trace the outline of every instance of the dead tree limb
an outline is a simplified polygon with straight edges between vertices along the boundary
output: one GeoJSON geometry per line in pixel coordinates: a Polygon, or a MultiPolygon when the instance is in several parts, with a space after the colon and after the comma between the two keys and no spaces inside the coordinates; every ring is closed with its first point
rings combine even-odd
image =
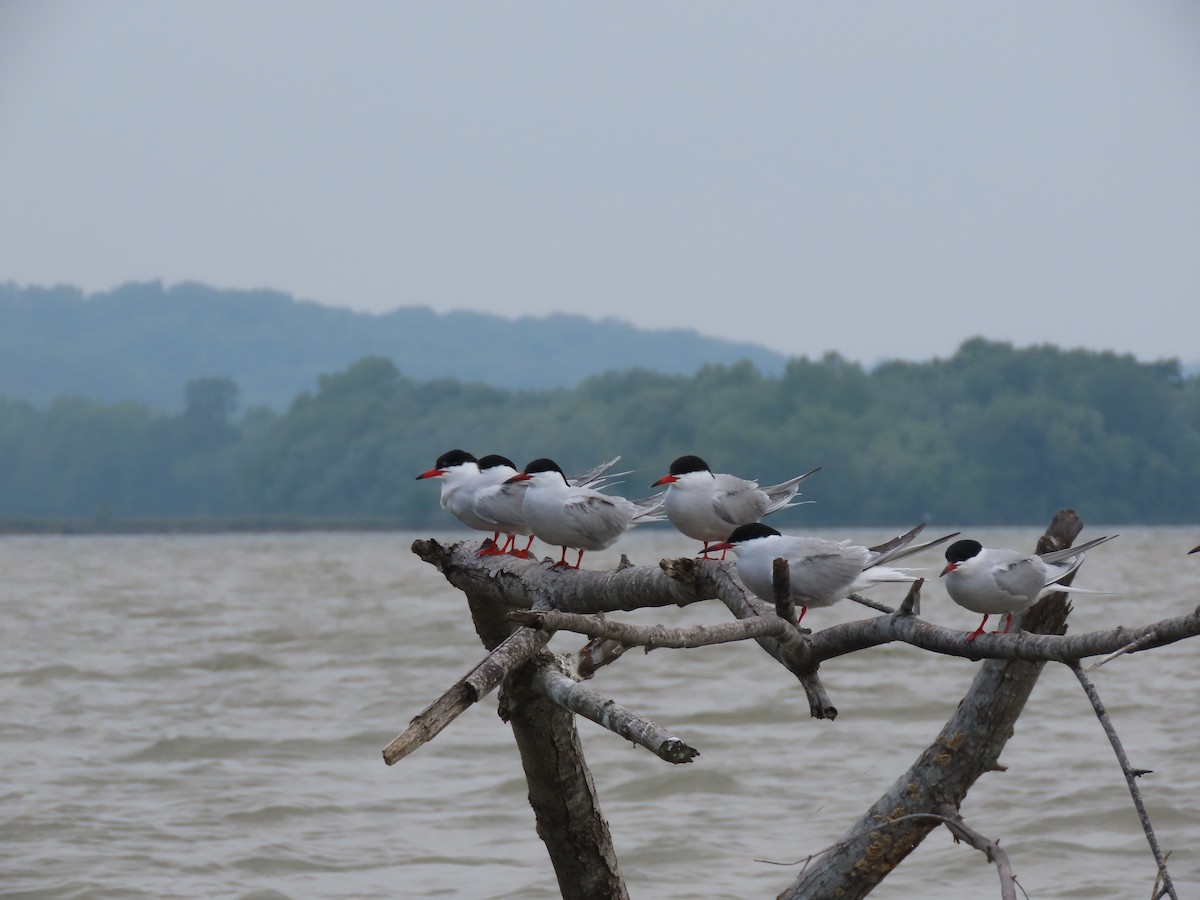
{"type": "Polygon", "coordinates": [[[1167,870],[1165,858],[1162,852],[1145,807],[1137,781],[1137,777],[1146,772],[1133,769],[1125,752],[1123,745],[1094,685],[1080,666],[1076,663],[1070,666],[1084,690],[1112,746],[1120,766],[1158,869],[1159,875],[1164,893],[1174,900],[1178,900],[1173,883],[1167,870]]]}
{"type": "Polygon", "coordinates": [[[802,872],[806,870],[813,860],[827,853],[840,849],[846,842],[876,831],[910,821],[921,820],[940,822],[950,831],[956,843],[963,842],[983,852],[989,862],[996,865],[1001,884],[1001,900],[1016,900],[1015,892],[1017,884],[1007,853],[1000,846],[998,841],[992,841],[968,826],[955,809],[946,809],[946,815],[938,813],[921,813],[907,814],[879,823],[868,831],[853,835],[792,863],[783,863],[767,860],[757,860],[775,865],[803,865],[802,872]]]}
{"type": "MultiPolygon", "coordinates": [[[[838,849],[824,855],[779,895],[780,900],[837,896],[846,900],[864,897],[915,849],[937,823],[923,818],[900,821],[902,817],[923,814],[944,815],[945,810],[958,810],[969,789],[981,775],[994,768],[1045,663],[1020,660],[989,660],[985,661],[957,710],[934,741],[880,799],[847,832],[838,849]]],[[[1062,592],[1046,597],[1026,613],[1022,625],[1028,630],[1040,633],[1062,633],[1069,607],[1062,592]]],[[[1072,509],[1057,514],[1037,546],[1039,553],[1070,546],[1083,525],[1072,509]]]]}
{"type": "Polygon", "coordinates": [[[459,715],[498,686],[511,671],[532,657],[549,640],[549,633],[523,628],[514,632],[494,648],[488,656],[451,688],[413,719],[405,730],[383,749],[383,759],[390,766],[430,741],[459,715]]]}
{"type": "Polygon", "coordinates": [[[536,665],[536,672],[530,683],[534,690],[571,712],[578,714],[624,738],[649,750],[663,760],[675,764],[691,762],[700,752],[652,721],[627,709],[596,691],[576,681],[556,668],[552,660],[540,660],[536,665]]]}
{"type": "MultiPolygon", "coordinates": [[[[537,668],[528,660],[505,677],[501,695],[501,715],[510,725],[521,757],[538,834],[547,848],[563,898],[570,900],[605,900],[629,897],[620,872],[608,825],[601,813],[596,790],[581,747],[572,714],[541,694],[532,685],[537,668]]],[[[505,612],[514,606],[535,607],[544,604],[553,584],[541,581],[548,573],[530,571],[531,585],[522,584],[522,568],[536,569],[538,564],[515,559],[477,558],[478,544],[471,542],[446,548],[434,541],[417,541],[413,545],[414,554],[436,566],[466,596],[477,633],[486,648],[494,649],[513,633],[514,626],[505,619],[505,612]]],[[[599,573],[617,576],[640,570],[625,570],[621,573],[599,573]]]]}
{"type": "Polygon", "coordinates": [[[767,637],[782,639],[792,633],[799,637],[794,626],[776,617],[757,617],[718,624],[674,628],[662,625],[639,626],[606,618],[567,612],[514,610],[508,614],[509,621],[547,631],[563,630],[582,634],[593,638],[602,637],[628,645],[644,647],[647,651],[658,648],[685,649],[767,637]]]}
{"type": "MultiPolygon", "coordinates": [[[[922,583],[916,582],[901,607],[890,615],[836,625],[808,635],[808,660],[821,662],[890,642],[906,643],[931,652],[973,660],[990,659],[1072,662],[1119,648],[1104,661],[1123,654],[1147,650],[1200,635],[1200,608],[1187,615],[1164,620],[1137,628],[1124,627],[1072,636],[1020,632],[1006,635],[985,634],[969,644],[965,640],[965,632],[936,625],[915,617],[909,609],[922,583]],[[1131,643],[1130,635],[1141,635],[1131,643]]],[[[516,611],[508,614],[511,621],[537,628],[569,631],[643,647],[680,649],[763,637],[804,639],[803,635],[777,617],[763,616],[716,625],[673,628],[659,625],[639,626],[601,617],[569,613],[516,611]]]]}
{"type": "Polygon", "coordinates": [[[596,789],[584,756],[572,714],[536,690],[532,683],[537,674],[534,665],[525,664],[506,681],[501,700],[501,715],[511,725],[525,771],[530,805],[535,814],[536,830],[548,851],[564,900],[606,900],[629,897],[620,872],[608,825],[601,812],[596,789]]]}

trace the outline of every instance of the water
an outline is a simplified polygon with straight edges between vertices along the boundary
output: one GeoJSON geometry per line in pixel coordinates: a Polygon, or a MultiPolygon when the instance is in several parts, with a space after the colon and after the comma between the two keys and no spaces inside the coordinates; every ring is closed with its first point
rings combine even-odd
{"type": "MultiPolygon", "coordinates": [[[[533,823],[516,749],[489,696],[416,754],[388,769],[379,751],[410,719],[483,656],[461,596],[408,551],[414,536],[397,533],[130,537],[7,537],[0,539],[0,895],[7,897],[469,897],[554,898],[557,885],[533,823]]],[[[977,664],[894,646],[860,653],[823,666],[823,680],[841,714],[835,723],[812,721],[798,683],[751,643],[685,651],[631,652],[596,677],[594,686],[666,726],[702,751],[691,765],[672,767],[585,721],[582,739],[633,897],[774,897],[796,871],[755,860],[791,861],[833,843],[934,737],[967,687],[977,664]]],[[[1112,752],[1073,675],[1049,666],[1001,759],[1008,771],[983,776],[963,807],[969,824],[1006,846],[1021,884],[1035,898],[1149,897],[1155,869],[1112,752]]],[[[1195,690],[1200,644],[1194,641],[1115,661],[1094,674],[1135,767],[1154,769],[1141,786],[1182,897],[1200,887],[1200,694],[1195,690]]],[[[1196,605],[1200,558],[1183,555],[1200,540],[1200,529],[1127,529],[1120,539],[1091,553],[1078,583],[1121,593],[1076,600],[1073,633],[1183,614],[1196,605]]],[[[939,829],[875,893],[880,898],[997,896],[995,867],[939,829]]],[[[610,552],[586,556],[587,567],[612,565],[622,549],[642,564],[692,552],[691,542],[661,529],[628,536],[610,552]]],[[[722,622],[725,610],[714,604],[625,615],[632,622],[722,622]]],[[[925,617],[967,630],[978,623],[935,586],[926,590],[925,617]]],[[[973,530],[987,544],[1032,547],[1036,530],[973,530]]],[[[809,615],[814,628],[873,613],[845,602],[809,615]]],[[[879,528],[847,533],[867,541],[891,536],[879,528]]],[[[571,650],[580,640],[560,634],[552,646],[571,650]]],[[[881,588],[877,599],[898,601],[897,592],[881,588]]]]}

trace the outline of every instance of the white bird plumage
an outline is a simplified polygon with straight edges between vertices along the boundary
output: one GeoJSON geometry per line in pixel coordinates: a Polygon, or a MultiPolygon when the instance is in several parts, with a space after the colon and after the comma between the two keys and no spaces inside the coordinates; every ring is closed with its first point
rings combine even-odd
{"type": "MultiPolygon", "coordinates": [[[[494,555],[509,551],[520,557],[528,556],[529,545],[522,550],[515,550],[516,534],[531,536],[533,532],[525,522],[522,510],[526,484],[509,482],[518,471],[512,461],[495,453],[477,460],[471,453],[455,448],[439,456],[433,468],[417,476],[417,480],[437,477],[442,479],[440,505],[470,528],[494,534],[491,544],[484,543],[479,555],[494,555]],[[503,546],[499,545],[499,533],[505,533],[507,538],[503,546]]],[[[604,475],[620,460],[619,456],[567,480],[573,485],[598,484],[613,476],[604,475]]]]}
{"type": "Polygon", "coordinates": [[[911,543],[925,526],[921,525],[879,546],[869,547],[815,537],[783,535],[775,529],[761,523],[741,525],[731,533],[726,541],[708,547],[706,551],[733,550],[736,556],[736,573],[747,589],[768,602],[774,602],[773,581],[773,564],[775,559],[782,558],[788,561],[792,601],[801,607],[798,623],[809,607],[827,607],[853,594],[881,583],[916,581],[918,576],[882,564],[908,557],[952,538],[954,533],[917,545],[911,543]]]}
{"type": "Polygon", "coordinates": [[[1025,554],[1015,550],[985,548],[977,541],[966,539],[955,542],[946,551],[947,564],[941,572],[948,594],[957,604],[970,611],[984,615],[981,624],[966,640],[972,641],[981,634],[990,615],[1006,614],[1005,634],[1010,632],[1013,615],[1024,611],[1046,594],[1058,591],[1089,593],[1103,593],[1059,583],[1081,566],[1086,551],[1117,536],[1113,535],[1097,538],[1074,547],[1042,554],[1025,554]]]}
{"type": "Polygon", "coordinates": [[[651,486],[667,486],[663,505],[668,519],[684,535],[708,544],[725,539],[738,526],[755,522],[776,511],[798,505],[794,500],[800,483],[821,469],[816,468],[779,484],[762,487],[755,481],[724,473],[713,473],[706,462],[698,456],[688,455],[673,460],[668,473],[651,486]]]}
{"type": "Polygon", "coordinates": [[[540,540],[562,548],[562,556],[554,567],[579,568],[584,550],[600,550],[611,546],[631,527],[644,522],[661,520],[662,495],[636,500],[607,494],[589,487],[569,484],[558,465],[548,458],[531,461],[522,472],[509,479],[510,483],[527,483],[522,510],[526,523],[540,540]],[[566,562],[566,548],[578,550],[578,556],[574,567],[566,562]]]}

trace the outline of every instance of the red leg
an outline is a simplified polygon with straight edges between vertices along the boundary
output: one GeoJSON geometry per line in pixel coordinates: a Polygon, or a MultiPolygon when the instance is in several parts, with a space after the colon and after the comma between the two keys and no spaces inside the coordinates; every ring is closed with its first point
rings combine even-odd
{"type": "Polygon", "coordinates": [[[532,544],[534,537],[530,535],[526,547],[522,550],[515,549],[515,534],[513,537],[513,549],[509,551],[513,556],[524,559],[529,557],[532,544]]]}
{"type": "Polygon", "coordinates": [[[966,640],[970,642],[974,641],[983,631],[989,616],[990,615],[985,614],[981,623],[977,629],[968,636],[966,640]]]}
{"type": "Polygon", "coordinates": [[[799,614],[796,621],[796,625],[799,626],[807,611],[807,606],[801,606],[799,614]]]}
{"type": "Polygon", "coordinates": [[[1011,629],[1012,621],[1012,613],[1010,612],[1006,614],[1006,623],[1003,634],[1009,634],[1011,629]]]}
{"type": "Polygon", "coordinates": [[[477,556],[488,556],[499,555],[503,552],[498,545],[499,533],[498,530],[490,541],[486,539],[478,552],[477,556]]]}
{"type": "Polygon", "coordinates": [[[573,568],[579,569],[581,565],[582,557],[584,551],[581,548],[578,552],[577,561],[573,568]]]}
{"type": "Polygon", "coordinates": [[[560,569],[570,568],[569,564],[566,561],[565,555],[567,549],[565,546],[561,548],[561,556],[559,561],[553,564],[551,568],[560,569]]]}

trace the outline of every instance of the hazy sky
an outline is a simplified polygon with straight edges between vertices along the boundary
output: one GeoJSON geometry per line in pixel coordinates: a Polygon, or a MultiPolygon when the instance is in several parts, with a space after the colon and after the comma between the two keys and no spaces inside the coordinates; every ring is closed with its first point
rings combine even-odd
{"type": "Polygon", "coordinates": [[[1200,360],[1200,4],[1187,0],[1011,2],[574,3],[154,2],[0,2],[0,280],[104,290],[129,280],[200,281],[223,287],[272,287],[324,303],[377,311],[416,304],[518,315],[566,311],[625,318],[643,326],[682,326],[811,356],[833,348],[854,359],[945,356],[970,335],[1200,360]]]}

